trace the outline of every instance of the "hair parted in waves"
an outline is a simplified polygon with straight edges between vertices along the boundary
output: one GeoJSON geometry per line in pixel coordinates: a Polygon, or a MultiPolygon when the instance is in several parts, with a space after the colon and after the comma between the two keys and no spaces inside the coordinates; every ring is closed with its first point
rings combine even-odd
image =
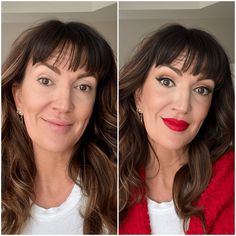
{"type": "Polygon", "coordinates": [[[98,78],[97,92],[93,111],[88,126],[79,141],[71,158],[68,169],[71,178],[76,182],[79,174],[79,185],[87,198],[87,204],[83,215],[84,219],[83,230],[85,234],[104,234],[104,229],[110,233],[116,233],[116,217],[117,213],[116,194],[116,92],[116,64],[112,50],[105,40],[94,29],[84,24],[75,22],[63,23],[56,20],[52,20],[43,23],[22,33],[14,43],[11,52],[3,66],[2,73],[2,234],[19,234],[30,215],[31,205],[31,199],[35,199],[34,182],[37,170],[34,159],[32,142],[23,123],[18,118],[12,92],[13,83],[21,83],[28,63],[32,58],[33,64],[46,61],[52,56],[58,55],[55,63],[61,61],[65,53],[69,53],[69,70],[75,71],[85,65],[86,70],[98,78]]]}
{"type": "Polygon", "coordinates": [[[187,71],[190,67],[193,68],[191,72],[194,76],[200,74],[210,79],[214,79],[215,87],[210,108],[207,116],[202,126],[194,140],[188,146],[188,163],[181,167],[177,172],[174,179],[173,188],[173,199],[178,216],[184,220],[185,230],[187,221],[193,215],[199,217],[205,228],[205,220],[203,212],[195,204],[203,191],[207,187],[212,175],[212,163],[225,153],[232,149],[234,136],[234,94],[229,63],[227,56],[223,49],[213,37],[204,31],[196,29],[187,29],[180,25],[168,25],[145,39],[141,44],[133,58],[122,68],[120,78],[120,89],[119,96],[120,106],[119,110],[120,114],[120,144],[119,148],[120,158],[119,164],[120,170],[120,222],[124,219],[129,207],[134,203],[131,199],[138,201],[143,197],[145,185],[144,181],[140,177],[140,169],[146,166],[150,159],[150,148],[152,148],[147,138],[147,134],[144,126],[140,121],[137,115],[134,95],[136,90],[142,87],[150,69],[154,65],[170,64],[180,56],[184,54],[184,62],[182,70],[187,71]],[[137,193],[137,197],[132,198],[132,192],[137,193]]]}

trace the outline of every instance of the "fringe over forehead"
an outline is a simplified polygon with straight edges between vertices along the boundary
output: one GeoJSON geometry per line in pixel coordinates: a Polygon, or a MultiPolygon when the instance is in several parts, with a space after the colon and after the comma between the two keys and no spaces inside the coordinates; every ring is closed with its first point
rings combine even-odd
{"type": "Polygon", "coordinates": [[[56,56],[54,64],[62,62],[67,54],[67,64],[69,70],[75,71],[79,68],[85,67],[89,73],[98,75],[98,77],[102,77],[108,73],[112,64],[112,58],[113,54],[108,44],[100,35],[100,34],[90,27],[84,24],[75,22],[64,23],[56,20],[52,20],[39,25],[24,32],[23,35],[27,41],[28,61],[31,57],[33,65],[39,62],[44,62],[56,56]]]}
{"type": "Polygon", "coordinates": [[[154,58],[154,63],[156,66],[164,64],[169,64],[173,63],[176,59],[184,55],[183,59],[184,61],[182,71],[185,72],[191,68],[191,72],[194,76],[200,74],[205,77],[214,80],[217,87],[223,82],[226,77],[231,77],[230,73],[229,64],[228,58],[223,49],[214,38],[209,34],[201,30],[197,29],[187,29],[182,26],[178,25],[172,25],[162,29],[152,36],[146,43],[150,45],[154,45],[151,50],[151,58],[154,58]]]}

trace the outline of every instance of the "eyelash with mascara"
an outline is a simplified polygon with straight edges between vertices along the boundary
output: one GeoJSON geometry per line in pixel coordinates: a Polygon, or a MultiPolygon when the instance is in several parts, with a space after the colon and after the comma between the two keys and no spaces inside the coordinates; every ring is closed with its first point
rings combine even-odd
{"type": "MultiPolygon", "coordinates": [[[[161,85],[162,86],[168,88],[174,87],[176,85],[170,78],[166,77],[157,77],[156,79],[161,85]]],[[[200,86],[198,87],[193,89],[196,93],[202,96],[206,96],[212,93],[213,91],[214,90],[210,88],[205,86],[200,86]],[[199,92],[199,90],[200,88],[201,89],[200,91],[202,92],[199,92]]]]}

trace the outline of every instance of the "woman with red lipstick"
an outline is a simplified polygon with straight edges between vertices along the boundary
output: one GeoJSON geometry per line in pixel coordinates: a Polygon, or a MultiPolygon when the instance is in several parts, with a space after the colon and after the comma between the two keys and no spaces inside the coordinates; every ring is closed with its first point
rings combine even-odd
{"type": "Polygon", "coordinates": [[[50,20],[30,29],[21,34],[15,42],[10,53],[3,66],[2,73],[2,234],[116,234],[116,172],[115,168],[116,140],[116,67],[112,49],[99,33],[85,24],[74,22],[65,23],[55,20],[50,20]]]}
{"type": "Polygon", "coordinates": [[[161,29],[145,40],[131,60],[121,69],[120,84],[120,136],[120,162],[120,219],[119,234],[234,234],[234,155],[233,151],[234,121],[234,94],[228,58],[223,49],[211,35],[201,30],[195,29],[188,29],[180,25],[171,25],[161,29]]]}

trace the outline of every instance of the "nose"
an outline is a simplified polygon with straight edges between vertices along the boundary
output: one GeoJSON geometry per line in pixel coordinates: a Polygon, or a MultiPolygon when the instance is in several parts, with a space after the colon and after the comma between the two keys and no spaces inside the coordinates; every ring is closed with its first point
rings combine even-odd
{"type": "Polygon", "coordinates": [[[53,104],[53,108],[54,110],[58,110],[60,112],[66,113],[71,111],[72,110],[73,110],[74,105],[72,99],[72,94],[70,88],[63,86],[65,87],[57,88],[54,95],[53,104]]]}
{"type": "Polygon", "coordinates": [[[174,98],[173,109],[180,112],[185,114],[191,111],[192,108],[191,103],[191,91],[190,91],[187,89],[184,90],[176,92],[176,95],[175,93],[174,98]]]}

